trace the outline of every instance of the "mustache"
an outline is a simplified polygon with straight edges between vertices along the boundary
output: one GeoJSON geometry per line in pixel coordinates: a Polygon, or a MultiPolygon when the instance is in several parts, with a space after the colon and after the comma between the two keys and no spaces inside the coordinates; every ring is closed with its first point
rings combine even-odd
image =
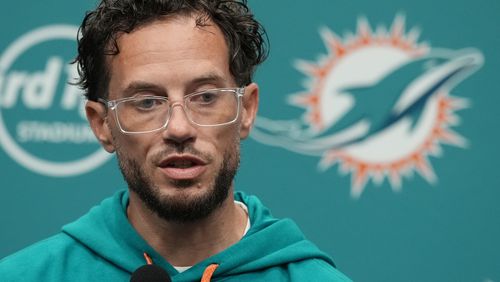
{"type": "Polygon", "coordinates": [[[208,163],[213,161],[213,157],[210,155],[199,150],[195,148],[191,145],[170,145],[163,148],[158,152],[153,155],[152,159],[154,163],[159,163],[171,155],[188,154],[199,158],[208,163]]]}

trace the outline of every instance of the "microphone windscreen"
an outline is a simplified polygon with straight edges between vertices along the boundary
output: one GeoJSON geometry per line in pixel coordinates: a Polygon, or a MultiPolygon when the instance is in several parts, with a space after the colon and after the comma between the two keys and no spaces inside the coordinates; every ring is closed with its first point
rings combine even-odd
{"type": "Polygon", "coordinates": [[[162,268],[156,265],[152,264],[148,265],[145,265],[140,267],[136,270],[133,272],[131,277],[130,282],[171,282],[171,279],[167,272],[162,268]]]}

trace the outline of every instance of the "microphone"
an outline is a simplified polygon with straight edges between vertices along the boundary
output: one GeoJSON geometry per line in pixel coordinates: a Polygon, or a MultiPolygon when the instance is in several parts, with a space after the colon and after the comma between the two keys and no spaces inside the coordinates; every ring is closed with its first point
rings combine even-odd
{"type": "Polygon", "coordinates": [[[130,282],[171,282],[171,279],[167,272],[162,268],[156,265],[152,264],[147,264],[149,265],[144,265],[140,267],[133,272],[131,277],[130,282]]]}

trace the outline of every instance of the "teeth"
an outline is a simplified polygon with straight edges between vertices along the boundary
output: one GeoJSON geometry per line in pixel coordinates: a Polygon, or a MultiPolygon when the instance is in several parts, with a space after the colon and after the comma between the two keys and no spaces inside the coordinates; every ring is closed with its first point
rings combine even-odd
{"type": "Polygon", "coordinates": [[[170,164],[170,166],[174,167],[175,168],[188,168],[193,166],[193,163],[191,161],[187,161],[187,160],[185,161],[177,161],[170,164]]]}

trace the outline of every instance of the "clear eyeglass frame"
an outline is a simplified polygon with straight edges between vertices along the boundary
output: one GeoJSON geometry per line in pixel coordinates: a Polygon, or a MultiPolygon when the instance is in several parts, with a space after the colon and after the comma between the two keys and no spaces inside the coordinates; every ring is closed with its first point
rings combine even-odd
{"type": "Polygon", "coordinates": [[[245,87],[241,87],[237,88],[213,88],[195,92],[188,94],[183,97],[183,103],[179,102],[170,103],[167,97],[151,95],[135,97],[129,97],[112,100],[107,100],[102,98],[98,98],[98,102],[102,103],[106,107],[114,112],[115,118],[122,133],[129,134],[142,134],[156,132],[165,129],[168,125],[174,107],[178,105],[182,107],[185,114],[190,123],[202,127],[214,127],[232,124],[239,118],[241,105],[241,99],[244,95],[245,87]],[[164,124],[160,127],[151,130],[139,131],[129,131],[123,128],[118,115],[118,105],[128,101],[133,101],[144,97],[158,99],[168,102],[168,109],[164,124]],[[187,106],[187,101],[194,96],[206,94],[214,91],[219,92],[232,92],[236,97],[236,115],[232,120],[217,124],[201,124],[193,121],[190,115],[186,109],[190,109],[187,106]]]}

